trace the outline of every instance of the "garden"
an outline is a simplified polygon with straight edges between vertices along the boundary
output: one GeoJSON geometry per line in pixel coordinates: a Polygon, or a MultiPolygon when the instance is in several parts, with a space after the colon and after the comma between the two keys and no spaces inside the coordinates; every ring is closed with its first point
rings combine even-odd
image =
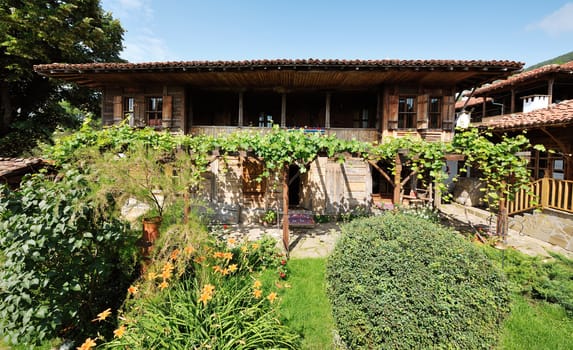
{"type": "Polygon", "coordinates": [[[325,136],[275,129],[267,135],[237,134],[221,137],[174,135],[149,129],[135,130],[123,125],[100,129],[86,122],[79,132],[62,137],[45,151],[54,168],[26,178],[17,192],[2,187],[0,206],[0,332],[5,347],[47,349],[64,344],[69,348],[192,349],[376,349],[383,348],[550,349],[571,347],[570,333],[573,328],[573,262],[557,254],[549,261],[470,242],[471,232],[456,232],[435,222],[435,216],[397,209],[376,216],[358,217],[342,225],[342,234],[331,257],[316,259],[290,259],[277,242],[266,237],[253,242],[230,237],[223,226],[212,222],[210,216],[188,210],[199,202],[203,175],[215,153],[220,157],[245,150],[265,161],[265,176],[278,176],[291,163],[303,169],[320,153],[342,161],[348,152],[369,159],[391,161],[399,149],[410,149],[412,168],[439,181],[444,178],[441,163],[446,152],[461,151],[471,160],[487,168],[489,198],[494,208],[500,193],[507,197],[525,183],[522,162],[506,151],[530,146],[521,138],[506,139],[494,148],[478,130],[465,131],[453,144],[431,143],[405,138],[374,146],[325,136]],[[120,216],[123,205],[132,198],[150,205],[145,217],[159,217],[160,232],[142,234],[140,218],[132,224],[120,216]],[[494,160],[503,153],[503,169],[494,160]],[[511,186],[501,180],[503,176],[513,178],[511,186]]]}

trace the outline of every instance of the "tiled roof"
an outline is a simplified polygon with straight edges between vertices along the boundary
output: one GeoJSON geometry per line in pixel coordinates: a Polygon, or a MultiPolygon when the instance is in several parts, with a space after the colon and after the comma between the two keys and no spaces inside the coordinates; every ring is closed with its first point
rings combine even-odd
{"type": "Polygon", "coordinates": [[[515,113],[502,116],[498,119],[482,123],[481,125],[488,127],[492,127],[495,129],[529,129],[547,126],[566,125],[570,124],[573,125],[573,100],[568,100],[555,104],[553,104],[547,108],[540,109],[525,113],[515,113]]]}
{"type": "MultiPolygon", "coordinates": [[[[483,97],[472,97],[468,99],[470,100],[468,101],[464,100],[458,101],[455,104],[455,109],[460,109],[464,107],[468,107],[476,105],[481,104],[483,103],[484,99],[483,97]]],[[[486,101],[492,101],[492,98],[487,97],[486,101]]]]}
{"type": "Polygon", "coordinates": [[[9,176],[14,174],[18,174],[26,172],[34,171],[45,164],[44,160],[37,158],[0,158],[0,178],[9,176]]]}
{"type": "Polygon", "coordinates": [[[399,60],[395,59],[375,60],[350,60],[328,59],[266,59],[262,60],[226,61],[195,61],[171,62],[125,63],[100,63],[70,64],[56,63],[33,66],[38,73],[47,73],[54,70],[106,70],[119,71],[142,70],[150,71],[196,69],[217,70],[240,69],[281,69],[281,67],[312,67],[330,69],[358,68],[362,67],[369,68],[442,68],[492,68],[516,70],[522,68],[524,63],[505,60],[493,60],[489,61],[479,60],[399,60]]]}
{"type": "Polygon", "coordinates": [[[535,80],[545,75],[558,72],[566,72],[573,73],[573,61],[571,61],[560,65],[556,64],[545,65],[539,68],[524,72],[511,76],[505,80],[501,80],[475,90],[474,95],[482,95],[514,85],[530,80],[535,80]]]}

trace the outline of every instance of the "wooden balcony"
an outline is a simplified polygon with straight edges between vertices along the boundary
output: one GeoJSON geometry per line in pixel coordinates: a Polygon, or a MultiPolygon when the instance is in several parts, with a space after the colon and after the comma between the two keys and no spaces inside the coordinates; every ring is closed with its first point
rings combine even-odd
{"type": "MultiPolygon", "coordinates": [[[[327,129],[323,128],[310,128],[305,130],[306,132],[313,133],[321,133],[327,135],[331,135],[335,134],[338,138],[345,140],[350,140],[354,139],[365,142],[376,142],[380,141],[379,133],[376,129],[370,128],[331,128],[327,129]]],[[[203,134],[216,137],[216,136],[228,134],[241,131],[250,131],[264,133],[270,132],[271,128],[255,127],[220,126],[192,126],[190,129],[190,134],[195,135],[203,134]]]]}

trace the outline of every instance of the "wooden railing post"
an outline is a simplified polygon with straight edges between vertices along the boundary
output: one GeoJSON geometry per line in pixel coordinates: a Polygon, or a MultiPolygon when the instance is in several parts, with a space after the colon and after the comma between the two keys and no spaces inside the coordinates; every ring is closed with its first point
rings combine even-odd
{"type": "Polygon", "coordinates": [[[541,208],[546,208],[549,206],[550,188],[550,181],[549,177],[546,175],[542,178],[541,183],[541,200],[540,204],[541,208]]]}

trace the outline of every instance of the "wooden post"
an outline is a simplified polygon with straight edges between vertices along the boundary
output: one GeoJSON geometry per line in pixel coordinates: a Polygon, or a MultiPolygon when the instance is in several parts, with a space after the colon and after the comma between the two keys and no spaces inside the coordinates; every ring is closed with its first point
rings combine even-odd
{"type": "Polygon", "coordinates": [[[286,121],[287,103],[287,97],[286,93],[283,92],[282,94],[281,105],[281,128],[285,128],[286,126],[286,121]]]}
{"type": "Polygon", "coordinates": [[[508,209],[506,205],[506,199],[505,194],[500,200],[498,216],[496,226],[496,234],[501,237],[504,243],[506,243],[506,239],[508,231],[508,209]]]}
{"type": "Polygon", "coordinates": [[[244,125],[244,102],[244,95],[242,91],[239,92],[239,96],[238,117],[238,126],[241,127],[244,125]]]}
{"type": "Polygon", "coordinates": [[[283,234],[282,236],[283,240],[283,244],[288,257],[289,254],[289,225],[288,210],[289,202],[288,189],[289,167],[288,165],[285,165],[283,171],[283,234]]]}
{"type": "Polygon", "coordinates": [[[326,93],[325,108],[325,128],[328,129],[330,128],[330,119],[331,97],[331,93],[329,92],[326,93]]]}
{"type": "Polygon", "coordinates": [[[511,89],[511,100],[510,109],[510,113],[515,113],[515,97],[516,99],[515,93],[515,89],[511,89]]]}
{"type": "Polygon", "coordinates": [[[547,171],[546,171],[541,181],[541,208],[547,208],[549,205],[549,198],[550,190],[549,175],[547,171]]]}
{"type": "Polygon", "coordinates": [[[550,78],[548,82],[548,90],[547,95],[549,96],[549,100],[548,102],[550,106],[553,102],[553,94],[554,78],[550,78]]]}
{"type": "Polygon", "coordinates": [[[401,177],[402,165],[400,157],[401,156],[397,153],[395,157],[395,167],[394,182],[393,203],[395,205],[399,205],[401,200],[401,177]]]}
{"type": "MultiPolygon", "coordinates": [[[[500,200],[499,205],[499,209],[496,226],[496,235],[502,238],[504,244],[506,243],[506,239],[508,231],[508,217],[507,198],[507,194],[502,194],[500,200]]],[[[504,190],[508,186],[506,181],[504,179],[502,182],[502,187],[504,190]]]]}

